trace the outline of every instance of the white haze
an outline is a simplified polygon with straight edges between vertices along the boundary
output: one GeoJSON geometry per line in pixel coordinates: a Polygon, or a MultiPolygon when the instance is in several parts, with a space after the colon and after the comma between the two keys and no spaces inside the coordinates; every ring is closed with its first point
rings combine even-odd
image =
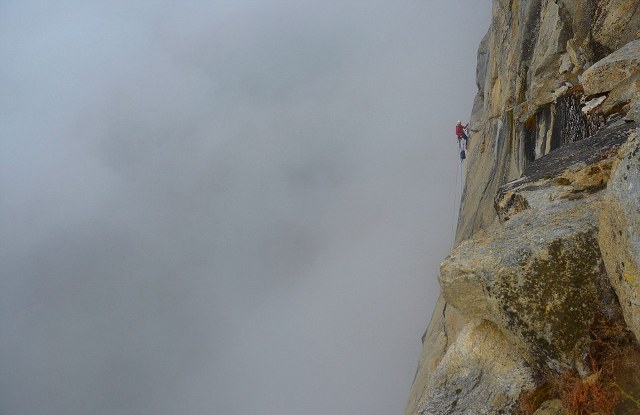
{"type": "Polygon", "coordinates": [[[450,247],[458,160],[452,129],[456,119],[469,117],[474,92],[476,48],[489,23],[490,0],[392,1],[4,1],[0,3],[0,409],[2,415],[92,415],[401,414],[421,350],[420,340],[438,294],[436,269],[450,247]]]}

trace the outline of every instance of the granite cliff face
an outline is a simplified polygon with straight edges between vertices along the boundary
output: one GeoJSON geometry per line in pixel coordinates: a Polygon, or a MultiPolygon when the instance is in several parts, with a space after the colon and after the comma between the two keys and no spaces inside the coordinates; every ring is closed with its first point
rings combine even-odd
{"type": "Polygon", "coordinates": [[[477,89],[471,120],[471,133],[455,248],[442,263],[440,272],[441,296],[423,340],[424,347],[404,415],[425,414],[538,414],[593,413],[640,414],[640,177],[640,0],[494,0],[491,27],[478,48],[477,89]]]}

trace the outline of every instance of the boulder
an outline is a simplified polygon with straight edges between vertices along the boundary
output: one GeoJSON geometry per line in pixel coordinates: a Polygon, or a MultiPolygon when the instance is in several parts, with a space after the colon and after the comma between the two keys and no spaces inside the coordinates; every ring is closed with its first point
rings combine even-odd
{"type": "Polygon", "coordinates": [[[640,71],[640,40],[636,40],[629,43],[597,62],[585,71],[581,78],[585,95],[589,96],[610,91],[626,79],[631,77],[640,71]]]}
{"type": "Polygon", "coordinates": [[[639,73],[625,80],[618,85],[609,93],[600,109],[604,113],[608,115],[614,113],[619,112],[625,108],[627,104],[628,104],[637,97],[640,97],[640,73],[639,73]]]}
{"type": "Polygon", "coordinates": [[[468,323],[457,339],[449,348],[433,375],[432,381],[425,393],[424,399],[418,406],[418,415],[458,414],[481,415],[486,414],[511,413],[522,391],[533,387],[533,376],[531,370],[513,346],[497,327],[486,321],[468,323]]]}
{"type": "Polygon", "coordinates": [[[577,43],[574,39],[570,39],[567,43],[566,47],[567,49],[567,54],[572,64],[577,71],[581,72],[587,65],[587,61],[588,59],[587,54],[582,46],[577,45],[577,43]]]}
{"type": "Polygon", "coordinates": [[[640,339],[640,203],[638,197],[638,192],[640,188],[640,131],[636,130],[630,137],[627,143],[621,147],[608,187],[600,219],[599,243],[601,247],[605,265],[612,284],[619,299],[624,318],[630,330],[640,339]]]}
{"type": "Polygon", "coordinates": [[[412,415],[416,413],[419,401],[423,397],[435,371],[439,365],[446,351],[456,340],[458,335],[468,322],[456,309],[447,304],[442,295],[438,301],[429,325],[422,338],[423,347],[418,365],[405,410],[405,415],[412,415]]]}
{"type": "Polygon", "coordinates": [[[637,34],[640,30],[640,3],[636,0],[600,0],[598,3],[598,9],[592,24],[591,32],[594,41],[603,47],[612,50],[616,50],[633,39],[637,38],[637,34]]]}
{"type": "MultiPolygon", "coordinates": [[[[590,327],[600,314],[615,314],[610,310],[614,299],[603,287],[604,266],[598,249],[596,223],[597,215],[593,205],[582,200],[557,202],[554,207],[536,212],[538,203],[528,197],[530,208],[512,218],[501,227],[497,226],[487,232],[488,237],[483,240],[470,240],[461,244],[441,265],[440,281],[444,298],[466,316],[486,319],[496,324],[513,342],[519,346],[532,364],[558,370],[573,367],[586,351],[590,342],[590,327]]],[[[541,201],[553,194],[551,190],[534,196],[541,201]]]]}
{"type": "Polygon", "coordinates": [[[607,96],[600,96],[590,100],[585,103],[581,110],[582,110],[583,113],[588,114],[594,110],[598,108],[600,108],[600,106],[607,98],[607,96]]]}
{"type": "Polygon", "coordinates": [[[635,100],[631,102],[629,111],[627,113],[625,119],[627,121],[634,121],[639,124],[640,124],[640,96],[636,97],[635,96],[635,100]]]}
{"type": "Polygon", "coordinates": [[[494,223],[489,229],[460,244],[442,263],[439,278],[444,299],[468,318],[482,318],[493,322],[520,348],[532,363],[558,370],[574,367],[581,359],[591,343],[591,327],[597,318],[615,322],[621,317],[617,301],[608,281],[598,241],[598,220],[601,204],[614,161],[610,156],[635,128],[620,121],[604,129],[595,136],[559,149],[533,162],[525,171],[525,176],[501,187],[494,205],[502,223],[494,223]]]}
{"type": "Polygon", "coordinates": [[[557,399],[553,400],[546,401],[535,411],[533,415],[564,415],[568,412],[563,408],[562,401],[557,399]]]}

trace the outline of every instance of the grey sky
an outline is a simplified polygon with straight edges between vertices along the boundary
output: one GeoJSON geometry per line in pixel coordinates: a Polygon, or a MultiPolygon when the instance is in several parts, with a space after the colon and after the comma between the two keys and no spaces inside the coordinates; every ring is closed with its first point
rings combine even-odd
{"type": "Polygon", "coordinates": [[[457,156],[452,129],[456,119],[468,117],[475,91],[475,53],[489,23],[490,1],[293,1],[4,1],[0,3],[0,409],[1,415],[316,414],[399,414],[403,409],[421,347],[419,339],[437,297],[436,268],[450,246],[457,156]]]}

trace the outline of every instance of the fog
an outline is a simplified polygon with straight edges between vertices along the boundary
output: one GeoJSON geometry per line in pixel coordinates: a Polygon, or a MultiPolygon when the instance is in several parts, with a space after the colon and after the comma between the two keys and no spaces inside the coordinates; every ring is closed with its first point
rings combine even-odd
{"type": "Polygon", "coordinates": [[[437,269],[450,247],[459,193],[459,162],[453,130],[456,119],[468,119],[475,90],[475,51],[490,21],[490,0],[392,1],[56,1],[5,0],[0,3],[0,407],[1,415],[316,414],[402,414],[421,349],[420,340],[438,295],[437,269]]]}

